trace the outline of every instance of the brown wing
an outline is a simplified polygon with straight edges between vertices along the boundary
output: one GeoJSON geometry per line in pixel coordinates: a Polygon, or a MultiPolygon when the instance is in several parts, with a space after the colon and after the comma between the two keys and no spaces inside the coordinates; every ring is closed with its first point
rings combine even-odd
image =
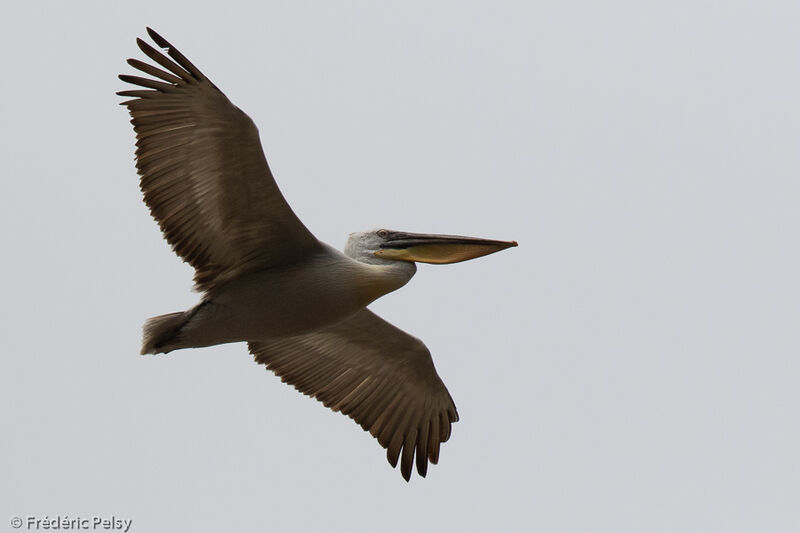
{"type": "Polygon", "coordinates": [[[157,45],[167,50],[171,60],[141,39],[136,39],[140,49],[151,59],[167,71],[135,59],[127,60],[131,66],[159,80],[120,74],[121,80],[146,88],[122,91],[118,95],[134,97],[122,103],[128,107],[137,137],[136,163],[145,202],[176,253],[195,268],[195,281],[198,289],[206,290],[240,274],[275,265],[292,263],[321,245],[294,214],[277,187],[262,150],[257,129],[251,119],[237,107],[187,59],[157,33],[148,28],[148,33],[157,45]]]}
{"type": "Polygon", "coordinates": [[[458,420],[456,408],[446,388],[436,372],[429,351],[421,341],[390,324],[365,308],[344,321],[311,333],[264,341],[250,342],[249,347],[257,362],[263,364],[298,390],[321,401],[325,406],[349,416],[374,436],[387,451],[388,462],[395,468],[402,449],[401,471],[404,478],[409,481],[415,454],[417,471],[422,477],[426,475],[428,461],[437,464],[440,444],[448,440],[452,423],[458,420]]]}

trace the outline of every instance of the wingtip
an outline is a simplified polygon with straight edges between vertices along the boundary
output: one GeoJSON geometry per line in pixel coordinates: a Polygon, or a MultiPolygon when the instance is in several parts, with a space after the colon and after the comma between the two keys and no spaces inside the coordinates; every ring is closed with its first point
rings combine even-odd
{"type": "Polygon", "coordinates": [[[146,27],[146,31],[151,38],[159,47],[164,48],[169,48],[171,47],[170,43],[154,30],[150,27],[146,27]]]}
{"type": "Polygon", "coordinates": [[[136,39],[136,43],[140,50],[141,50],[147,54],[150,50],[153,50],[152,46],[143,39],[138,37],[136,39]]]}
{"type": "Polygon", "coordinates": [[[396,468],[399,460],[400,454],[400,448],[393,449],[390,445],[387,449],[387,460],[392,467],[392,468],[396,468]]]}

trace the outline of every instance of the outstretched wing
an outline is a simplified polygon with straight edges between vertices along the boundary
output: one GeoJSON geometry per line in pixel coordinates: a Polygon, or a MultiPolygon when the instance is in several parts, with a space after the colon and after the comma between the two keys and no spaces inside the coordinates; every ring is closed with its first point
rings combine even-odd
{"type": "Polygon", "coordinates": [[[131,66],[157,79],[120,74],[121,80],[144,88],[116,93],[134,98],[121,103],[128,107],[137,137],[136,165],[145,202],[176,253],[195,268],[195,282],[198,289],[206,290],[242,273],[295,261],[314,251],[320,244],[291,210],[275,183],[260,144],[257,128],[249,117],[229,101],[226,96],[174,47],[149,27],[147,32],[156,44],[167,51],[170,59],[142,40],[137,38],[138,46],[146,55],[165,70],[135,59],[127,60],[131,66]]]}
{"type": "Polygon", "coordinates": [[[257,362],[264,364],[285,382],[294,385],[296,389],[321,401],[325,406],[349,416],[374,436],[387,451],[388,461],[395,467],[402,452],[401,471],[404,478],[409,481],[415,454],[417,471],[422,476],[426,476],[428,461],[437,464],[440,444],[448,440],[452,423],[459,419],[453,401],[435,369],[429,351],[421,341],[388,323],[367,309],[363,309],[347,319],[314,332],[264,341],[250,342],[249,347],[257,362]]]}

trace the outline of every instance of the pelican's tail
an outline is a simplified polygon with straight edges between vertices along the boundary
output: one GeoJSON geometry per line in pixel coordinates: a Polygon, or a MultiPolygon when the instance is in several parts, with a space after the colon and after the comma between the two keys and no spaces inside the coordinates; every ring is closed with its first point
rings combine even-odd
{"type": "Polygon", "coordinates": [[[174,343],[178,334],[189,318],[185,312],[176,312],[150,318],[145,321],[143,328],[143,343],[141,353],[143,355],[147,354],[166,353],[173,349],[168,346],[174,343]]]}

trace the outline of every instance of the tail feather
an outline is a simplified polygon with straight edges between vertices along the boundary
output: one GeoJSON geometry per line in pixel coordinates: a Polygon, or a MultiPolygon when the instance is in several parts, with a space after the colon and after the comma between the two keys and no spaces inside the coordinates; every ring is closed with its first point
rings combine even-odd
{"type": "Polygon", "coordinates": [[[174,344],[181,329],[186,322],[186,313],[182,312],[176,312],[150,318],[145,321],[143,328],[143,343],[141,353],[143,355],[148,354],[165,353],[172,350],[167,346],[171,343],[174,344]]]}

